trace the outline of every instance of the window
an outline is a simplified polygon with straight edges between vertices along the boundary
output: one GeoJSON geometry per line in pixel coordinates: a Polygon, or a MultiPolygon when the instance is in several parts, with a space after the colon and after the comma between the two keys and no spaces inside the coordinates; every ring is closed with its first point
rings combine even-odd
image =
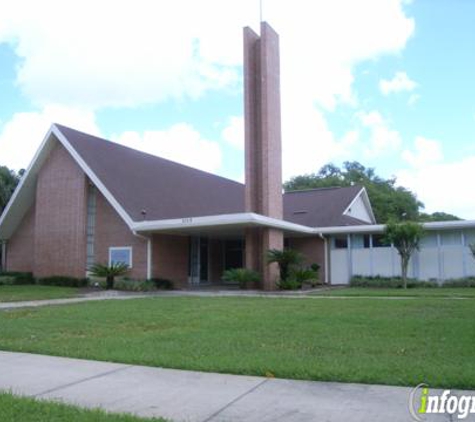
{"type": "Polygon", "coordinates": [[[451,231],[453,232],[448,231],[450,232],[445,232],[441,233],[441,245],[446,246],[452,246],[461,245],[462,241],[461,234],[459,231],[451,231]]]}
{"type": "Polygon", "coordinates": [[[122,263],[126,264],[130,268],[132,268],[132,247],[109,247],[109,265],[118,263],[122,263]]]}
{"type": "Polygon", "coordinates": [[[334,237],[334,248],[337,249],[346,249],[348,246],[348,240],[346,236],[337,236],[339,237],[334,237]]]}
{"type": "Polygon", "coordinates": [[[353,234],[351,238],[351,245],[353,249],[360,249],[364,248],[366,249],[370,247],[370,235],[365,234],[363,235],[357,234],[353,234]]]}
{"type": "Polygon", "coordinates": [[[469,230],[465,231],[465,243],[466,245],[475,244],[475,230],[469,230]]]}
{"type": "Polygon", "coordinates": [[[426,234],[421,238],[420,245],[423,248],[428,248],[437,247],[438,245],[437,234],[431,233],[430,234],[426,234]]]}

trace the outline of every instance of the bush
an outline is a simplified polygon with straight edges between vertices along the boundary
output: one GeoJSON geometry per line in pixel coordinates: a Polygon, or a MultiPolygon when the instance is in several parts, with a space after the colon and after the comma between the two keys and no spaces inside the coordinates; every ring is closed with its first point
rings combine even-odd
{"type": "MultiPolygon", "coordinates": [[[[13,272],[3,271],[5,272],[0,272],[0,278],[7,277],[8,283],[13,277],[13,282],[9,283],[12,284],[17,285],[34,284],[35,282],[32,273],[28,272],[13,272]]],[[[2,284],[1,280],[0,284],[2,284]]]]}
{"type": "Polygon", "coordinates": [[[446,280],[442,285],[442,287],[450,288],[455,287],[475,287],[475,277],[465,277],[467,278],[454,279],[446,280]]]}
{"type": "Polygon", "coordinates": [[[172,281],[168,279],[162,278],[153,278],[149,280],[147,280],[153,283],[157,289],[172,290],[174,287],[174,285],[172,281]]]}
{"type": "Polygon", "coordinates": [[[0,276],[0,286],[3,285],[14,285],[16,280],[14,276],[10,276],[2,275],[4,276],[0,276]]]}
{"type": "Polygon", "coordinates": [[[227,282],[238,283],[240,288],[243,289],[247,288],[251,284],[257,284],[260,280],[260,276],[258,272],[244,268],[236,268],[227,270],[223,274],[222,279],[227,282]]]}
{"type": "Polygon", "coordinates": [[[152,280],[145,280],[137,281],[139,280],[121,279],[117,279],[114,283],[114,289],[123,291],[142,292],[153,291],[157,290],[156,283],[152,280]]]}
{"type": "Polygon", "coordinates": [[[291,271],[290,279],[294,280],[300,285],[300,289],[304,284],[308,284],[313,287],[319,284],[321,284],[318,278],[318,272],[310,268],[303,268],[299,269],[291,271]]]}
{"type": "Polygon", "coordinates": [[[81,279],[67,276],[51,276],[49,277],[41,278],[37,280],[37,284],[44,285],[56,286],[71,287],[85,287],[89,285],[88,279],[84,278],[81,279]]]}
{"type": "MultiPolygon", "coordinates": [[[[403,288],[403,281],[402,277],[393,277],[371,276],[357,276],[352,277],[350,281],[350,287],[362,287],[385,288],[403,288]]],[[[419,287],[429,288],[438,287],[437,282],[429,281],[422,281],[415,279],[407,279],[407,288],[414,288],[419,287]]]]}
{"type": "Polygon", "coordinates": [[[296,279],[290,276],[285,280],[278,280],[276,284],[279,289],[284,290],[297,290],[302,288],[302,283],[296,279]]]}

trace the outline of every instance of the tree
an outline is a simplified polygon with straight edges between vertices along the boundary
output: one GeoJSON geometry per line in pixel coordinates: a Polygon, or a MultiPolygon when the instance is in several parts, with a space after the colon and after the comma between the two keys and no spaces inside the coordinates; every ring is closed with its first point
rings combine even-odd
{"type": "Polygon", "coordinates": [[[472,244],[470,244],[469,247],[472,255],[475,260],[475,243],[472,244]]]}
{"type": "Polygon", "coordinates": [[[1,215],[12,195],[19,181],[21,176],[24,172],[24,169],[17,173],[5,166],[0,166],[0,215],[1,215]]]}
{"type": "Polygon", "coordinates": [[[269,264],[274,262],[278,264],[280,273],[280,279],[283,281],[287,280],[288,277],[292,268],[299,265],[303,260],[303,255],[299,252],[293,249],[287,249],[282,250],[276,249],[270,249],[268,252],[268,258],[267,260],[269,264]]]}
{"type": "Polygon", "coordinates": [[[407,222],[399,223],[391,222],[386,225],[384,236],[387,243],[392,243],[397,250],[401,258],[401,271],[403,283],[403,288],[407,289],[407,274],[409,261],[414,251],[419,249],[420,241],[423,235],[424,230],[421,224],[413,222],[407,222]]]}
{"type": "Polygon", "coordinates": [[[448,213],[442,212],[435,212],[431,214],[421,213],[420,214],[419,221],[424,222],[445,221],[449,221],[460,220],[460,218],[454,215],[448,213]]]}
{"type": "Polygon", "coordinates": [[[114,285],[114,281],[115,277],[123,275],[128,272],[129,268],[125,263],[117,262],[116,263],[112,262],[110,266],[98,263],[92,265],[89,269],[89,271],[92,276],[99,277],[106,277],[106,289],[112,289],[114,285]]]}
{"type": "Polygon", "coordinates": [[[297,176],[284,183],[284,190],[291,191],[316,188],[335,187],[345,187],[355,185],[360,185],[365,187],[372,205],[377,222],[386,223],[391,220],[396,221],[444,221],[448,218],[457,219],[457,217],[442,213],[435,213],[431,215],[419,213],[424,206],[417,198],[415,194],[404,187],[396,186],[396,178],[385,179],[376,175],[374,168],[367,168],[358,162],[353,162],[345,162],[341,168],[331,164],[324,165],[317,173],[297,176]]]}

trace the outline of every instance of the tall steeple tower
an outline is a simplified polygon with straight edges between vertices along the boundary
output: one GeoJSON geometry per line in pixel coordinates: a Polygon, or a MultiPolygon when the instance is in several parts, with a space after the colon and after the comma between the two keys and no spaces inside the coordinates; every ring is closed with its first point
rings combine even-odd
{"type": "MultiPolygon", "coordinates": [[[[265,22],[261,22],[261,36],[248,27],[244,28],[244,94],[245,128],[245,201],[246,212],[251,212],[278,219],[283,219],[282,182],[281,114],[280,107],[280,63],[278,34],[265,22]]],[[[261,272],[263,289],[274,290],[278,272],[276,264],[267,265],[266,258],[268,249],[283,249],[283,234],[280,230],[265,228],[249,228],[246,233],[246,267],[261,272]]]]}

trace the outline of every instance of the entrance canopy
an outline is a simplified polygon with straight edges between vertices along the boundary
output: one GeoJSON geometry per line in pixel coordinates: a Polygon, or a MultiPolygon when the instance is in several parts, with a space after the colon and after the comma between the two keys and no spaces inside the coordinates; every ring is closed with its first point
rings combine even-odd
{"type": "Polygon", "coordinates": [[[285,235],[298,237],[316,235],[320,234],[319,230],[309,227],[269,217],[254,213],[237,213],[200,217],[192,217],[176,219],[136,222],[134,228],[137,233],[160,233],[184,235],[196,235],[201,234],[230,236],[243,235],[245,228],[258,227],[280,229],[285,235]]]}

